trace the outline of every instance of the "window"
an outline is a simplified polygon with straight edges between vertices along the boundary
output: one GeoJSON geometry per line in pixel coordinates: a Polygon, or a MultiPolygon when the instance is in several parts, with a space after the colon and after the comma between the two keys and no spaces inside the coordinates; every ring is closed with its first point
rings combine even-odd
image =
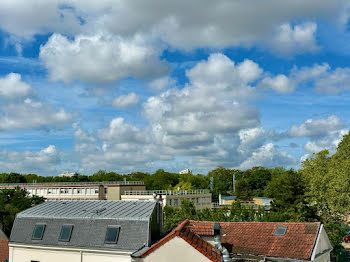
{"type": "Polygon", "coordinates": [[[283,236],[285,235],[287,230],[287,226],[277,226],[275,230],[274,235],[279,236],[283,236]]]}
{"type": "Polygon", "coordinates": [[[174,206],[178,206],[178,199],[174,199],[174,206]]]}
{"type": "Polygon", "coordinates": [[[169,199],[169,205],[172,206],[172,199],[169,199]]]}
{"type": "Polygon", "coordinates": [[[61,228],[60,236],[59,237],[59,241],[69,242],[70,240],[73,228],[73,225],[63,225],[61,228]]]}
{"type": "Polygon", "coordinates": [[[108,244],[116,244],[118,240],[118,239],[120,228],[119,226],[107,226],[107,229],[105,239],[105,243],[108,244]]]}
{"type": "Polygon", "coordinates": [[[42,240],[46,225],[44,224],[36,224],[33,231],[32,235],[32,239],[35,240],[42,240]]]}

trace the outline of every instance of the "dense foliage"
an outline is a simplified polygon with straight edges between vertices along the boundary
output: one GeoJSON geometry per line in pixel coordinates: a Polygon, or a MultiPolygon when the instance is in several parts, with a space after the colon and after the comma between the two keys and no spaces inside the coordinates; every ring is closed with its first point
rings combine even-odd
{"type": "Polygon", "coordinates": [[[43,202],[45,200],[41,197],[35,196],[29,197],[27,191],[20,189],[6,189],[0,191],[0,225],[2,225],[2,229],[7,236],[9,236],[11,232],[12,227],[16,214],[35,205],[43,202]]]}

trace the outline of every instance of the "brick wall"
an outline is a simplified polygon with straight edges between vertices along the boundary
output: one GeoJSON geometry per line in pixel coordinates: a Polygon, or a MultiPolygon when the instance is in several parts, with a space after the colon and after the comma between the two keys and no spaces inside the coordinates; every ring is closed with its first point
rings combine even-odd
{"type": "Polygon", "coordinates": [[[4,260],[7,259],[8,259],[9,255],[8,240],[6,239],[0,239],[0,262],[6,261],[4,260]]]}

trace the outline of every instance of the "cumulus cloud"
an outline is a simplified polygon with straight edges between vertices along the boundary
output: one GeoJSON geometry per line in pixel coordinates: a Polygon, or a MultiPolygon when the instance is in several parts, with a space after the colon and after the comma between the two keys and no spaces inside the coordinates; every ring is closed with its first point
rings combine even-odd
{"type": "Polygon", "coordinates": [[[62,158],[62,152],[53,145],[49,145],[49,146],[38,151],[18,151],[6,150],[0,151],[0,164],[3,172],[33,173],[44,175],[56,175],[57,173],[56,168],[61,164],[62,158]]]}
{"type": "Polygon", "coordinates": [[[342,68],[337,68],[333,69],[326,63],[321,64],[315,64],[310,67],[303,67],[299,68],[295,67],[291,70],[288,76],[286,75],[280,74],[276,76],[265,76],[259,83],[258,87],[266,89],[270,88],[274,90],[279,93],[290,93],[294,91],[297,87],[303,85],[307,83],[314,87],[314,91],[317,93],[326,94],[338,94],[345,91],[350,90],[350,68],[346,67],[342,68]]]}
{"type": "Polygon", "coordinates": [[[21,80],[21,74],[11,73],[4,77],[0,78],[0,97],[9,98],[19,98],[27,96],[31,93],[32,89],[31,89],[30,85],[29,85],[21,80]]]}
{"type": "Polygon", "coordinates": [[[334,115],[330,115],[327,119],[309,119],[305,120],[302,124],[298,126],[296,125],[292,125],[289,132],[291,136],[296,137],[305,137],[324,136],[328,134],[330,132],[339,130],[345,127],[345,123],[340,119],[334,115]]]}
{"type": "Polygon", "coordinates": [[[6,104],[1,107],[0,114],[0,130],[22,129],[39,128],[43,128],[52,127],[61,128],[72,120],[74,116],[70,113],[67,112],[62,108],[56,111],[49,105],[36,101],[27,98],[21,103],[14,103],[6,104]]]}
{"type": "Polygon", "coordinates": [[[66,37],[59,34],[53,34],[46,44],[40,48],[40,57],[49,71],[52,80],[61,80],[65,82],[70,82],[74,80],[79,80],[89,82],[113,82],[128,77],[132,77],[144,79],[150,79],[162,76],[170,72],[166,62],[159,60],[161,50],[153,45],[146,43],[142,37],[135,37],[129,40],[109,34],[102,34],[91,36],[80,35],[71,40],[66,37]]]}
{"type": "Polygon", "coordinates": [[[294,91],[296,87],[295,83],[286,76],[281,74],[274,77],[265,77],[260,83],[258,87],[267,89],[270,88],[274,90],[279,93],[290,93],[294,91]]]}
{"type": "Polygon", "coordinates": [[[348,133],[345,123],[340,119],[334,115],[332,115],[325,119],[308,119],[299,125],[292,125],[288,133],[290,137],[308,137],[310,140],[306,142],[304,146],[304,150],[309,153],[316,153],[322,150],[327,149],[332,153],[334,153],[338,144],[341,140],[344,135],[348,133]]]}
{"type": "Polygon", "coordinates": [[[251,157],[247,158],[244,162],[240,164],[239,168],[243,169],[247,169],[256,166],[273,167],[280,166],[291,167],[296,165],[297,161],[294,157],[290,155],[285,152],[281,152],[277,150],[274,144],[270,143],[268,143],[259,148],[257,151],[253,152],[251,157]]]}
{"type": "MultiPolygon", "coordinates": [[[[77,151],[82,153],[81,158],[82,168],[97,170],[96,164],[111,167],[125,168],[142,169],[156,165],[160,161],[167,164],[180,158],[182,162],[195,166],[203,171],[221,164],[227,166],[239,166],[245,159],[250,158],[254,152],[259,152],[268,140],[274,140],[276,136],[275,131],[265,131],[259,125],[259,114],[257,109],[246,102],[254,96],[254,84],[264,72],[255,62],[248,60],[236,64],[226,56],[218,53],[212,55],[206,60],[198,62],[195,66],[185,72],[190,82],[181,88],[175,86],[149,98],[143,105],[143,114],[149,124],[141,128],[126,122],[124,118],[118,117],[111,120],[108,127],[100,129],[97,133],[97,141],[93,143],[91,141],[77,142],[77,151]],[[82,148],[92,151],[81,152],[82,148]]],[[[269,166],[287,163],[291,164],[290,157],[274,148],[269,148],[270,161],[269,166]]],[[[266,158],[264,163],[269,163],[266,158]]]]}
{"type": "Polygon", "coordinates": [[[168,76],[164,76],[153,80],[149,83],[149,88],[155,90],[162,90],[166,88],[170,88],[175,87],[176,83],[175,79],[172,78],[168,76]]]}
{"type": "Polygon", "coordinates": [[[139,97],[134,93],[130,93],[126,95],[122,95],[118,97],[116,97],[113,101],[113,106],[117,108],[125,108],[138,103],[139,101],[139,97]]]}
{"type": "Polygon", "coordinates": [[[311,52],[316,52],[321,48],[316,44],[316,39],[317,23],[308,22],[306,23],[299,24],[292,26],[288,23],[282,24],[278,29],[274,38],[272,38],[271,46],[278,52],[282,54],[298,53],[311,52]]]}
{"type": "Polygon", "coordinates": [[[33,35],[54,32],[71,35],[84,34],[91,32],[95,33],[103,27],[113,34],[125,37],[141,34],[147,34],[163,41],[173,47],[183,49],[189,49],[201,47],[208,47],[221,48],[236,45],[247,45],[258,44],[272,37],[276,26],[282,24],[281,33],[278,40],[287,46],[288,51],[296,46],[310,48],[305,44],[309,42],[314,30],[312,24],[299,25],[292,27],[288,26],[289,22],[304,20],[327,20],[339,22],[344,24],[347,11],[345,2],[341,0],[315,0],[303,1],[288,0],[284,1],[272,0],[261,3],[251,0],[240,2],[225,0],[218,3],[207,0],[197,0],[189,2],[182,0],[171,3],[158,0],[152,0],[145,3],[138,1],[118,1],[104,0],[99,2],[76,0],[55,0],[51,1],[37,0],[34,5],[31,1],[19,0],[5,0],[0,2],[0,24],[2,29],[13,34],[29,37],[33,35]],[[294,44],[291,48],[289,44],[288,39],[294,44]],[[271,10],[280,10],[272,13],[271,10]],[[192,10],[196,10],[195,16],[192,10]]]}

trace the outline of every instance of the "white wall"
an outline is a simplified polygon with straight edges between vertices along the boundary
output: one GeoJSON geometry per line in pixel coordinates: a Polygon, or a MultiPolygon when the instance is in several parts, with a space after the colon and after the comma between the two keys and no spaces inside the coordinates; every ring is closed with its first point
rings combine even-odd
{"type": "Polygon", "coordinates": [[[146,257],[142,259],[136,259],[133,261],[142,262],[210,262],[210,260],[180,237],[175,237],[161,246],[146,257]]]}
{"type": "Polygon", "coordinates": [[[106,262],[130,262],[131,258],[129,253],[120,254],[106,253],[98,253],[98,251],[94,252],[83,250],[56,249],[42,248],[33,247],[29,247],[10,246],[9,251],[9,262],[30,262],[31,260],[35,261],[46,262],[106,262]]]}

